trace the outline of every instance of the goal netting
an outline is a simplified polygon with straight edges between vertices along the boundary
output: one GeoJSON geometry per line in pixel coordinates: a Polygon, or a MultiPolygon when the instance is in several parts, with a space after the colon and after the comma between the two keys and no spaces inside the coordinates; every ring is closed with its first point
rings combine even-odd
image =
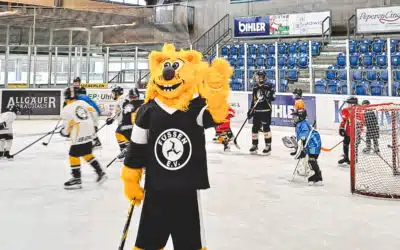
{"type": "Polygon", "coordinates": [[[400,198],[400,161],[399,157],[400,139],[400,104],[388,103],[384,104],[357,106],[351,111],[351,148],[351,191],[358,194],[386,198],[400,198]]]}

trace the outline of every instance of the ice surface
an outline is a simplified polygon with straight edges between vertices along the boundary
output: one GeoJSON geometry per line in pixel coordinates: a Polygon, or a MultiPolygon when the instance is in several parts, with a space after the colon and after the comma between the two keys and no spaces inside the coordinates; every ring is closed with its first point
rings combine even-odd
{"type": "MultiPolygon", "coordinates": [[[[250,127],[246,127],[238,140],[242,150],[236,154],[225,155],[222,151],[222,146],[211,142],[213,131],[207,130],[209,173],[212,189],[203,192],[202,202],[208,250],[263,250],[272,249],[276,250],[333,249],[354,250],[399,249],[400,237],[400,202],[381,200],[350,195],[349,169],[338,167],[336,163],[340,155],[340,149],[321,155],[319,161],[324,179],[324,187],[309,187],[302,177],[297,177],[296,182],[289,182],[296,163],[289,155],[289,150],[282,145],[281,136],[292,134],[293,128],[273,128],[273,149],[271,157],[251,156],[247,153],[251,142],[250,127]]],[[[65,191],[62,184],[69,178],[68,154],[69,142],[57,135],[47,148],[39,143],[17,156],[13,162],[0,160],[0,250],[106,250],[117,249],[129,204],[123,195],[120,177],[121,162],[115,163],[108,170],[109,180],[99,187],[94,182],[95,174],[87,164],[83,167],[83,190],[65,191]]],[[[14,130],[16,135],[12,151],[18,150],[37,138],[35,134],[50,131],[57,121],[16,121],[14,130]]],[[[99,132],[104,148],[94,153],[104,166],[119,152],[113,133],[115,126],[110,126],[99,132]]],[[[133,249],[140,212],[139,207],[134,213],[125,249],[133,249]]],[[[330,148],[340,139],[336,133],[322,132],[323,145],[330,148]]],[[[172,250],[170,242],[165,250],[172,250]]]]}

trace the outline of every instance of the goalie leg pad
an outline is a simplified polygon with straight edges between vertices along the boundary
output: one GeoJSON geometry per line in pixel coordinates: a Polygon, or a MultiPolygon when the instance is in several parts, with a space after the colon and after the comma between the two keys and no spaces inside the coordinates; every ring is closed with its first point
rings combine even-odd
{"type": "Polygon", "coordinates": [[[282,136],[282,141],[285,147],[290,148],[295,148],[295,144],[297,147],[297,142],[293,143],[294,142],[290,139],[292,138],[288,136],[284,136],[283,138],[282,136]]]}

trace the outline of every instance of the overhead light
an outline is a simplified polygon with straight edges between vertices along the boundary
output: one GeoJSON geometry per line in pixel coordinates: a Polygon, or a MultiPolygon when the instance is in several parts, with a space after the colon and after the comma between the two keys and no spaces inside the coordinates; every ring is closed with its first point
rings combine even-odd
{"type": "Polygon", "coordinates": [[[10,11],[0,12],[0,16],[10,16],[19,14],[22,12],[19,10],[14,10],[10,11]]]}

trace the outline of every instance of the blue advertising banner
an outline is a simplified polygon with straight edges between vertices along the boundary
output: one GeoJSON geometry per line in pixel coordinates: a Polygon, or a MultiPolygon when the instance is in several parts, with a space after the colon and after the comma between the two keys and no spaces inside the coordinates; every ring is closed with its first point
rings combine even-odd
{"type": "MultiPolygon", "coordinates": [[[[293,119],[291,114],[294,108],[294,98],[290,95],[277,95],[275,100],[272,104],[272,125],[277,126],[282,126],[293,127],[293,119]]],[[[312,125],[316,120],[316,98],[313,96],[304,96],[303,98],[307,110],[308,120],[312,125]]],[[[250,108],[251,99],[252,95],[250,93],[248,97],[249,103],[250,108]]]]}
{"type": "Polygon", "coordinates": [[[230,0],[230,2],[231,4],[242,3],[255,2],[268,1],[270,0],[230,0]]]}
{"type": "Polygon", "coordinates": [[[268,36],[269,34],[270,27],[269,26],[269,16],[258,16],[256,17],[238,17],[234,18],[234,36],[237,37],[259,37],[268,36]]]}

